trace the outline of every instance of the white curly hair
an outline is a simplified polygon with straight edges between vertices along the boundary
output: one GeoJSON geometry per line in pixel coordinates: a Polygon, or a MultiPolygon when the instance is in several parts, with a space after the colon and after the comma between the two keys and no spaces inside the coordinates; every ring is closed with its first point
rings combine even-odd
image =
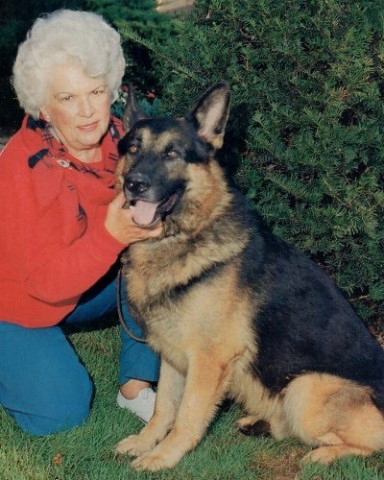
{"type": "Polygon", "coordinates": [[[19,47],[13,69],[13,77],[12,81],[21,107],[35,118],[39,117],[40,110],[46,99],[47,82],[54,66],[74,60],[80,63],[86,75],[92,78],[102,76],[106,78],[111,97],[111,103],[116,99],[125,69],[125,62],[119,33],[107,23],[101,16],[90,12],[62,9],[37,19],[28,33],[26,39],[19,47]]]}

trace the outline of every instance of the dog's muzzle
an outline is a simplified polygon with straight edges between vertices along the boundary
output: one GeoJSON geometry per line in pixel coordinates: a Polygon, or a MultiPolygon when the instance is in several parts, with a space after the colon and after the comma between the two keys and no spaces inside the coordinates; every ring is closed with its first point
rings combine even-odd
{"type": "Polygon", "coordinates": [[[141,173],[137,173],[128,176],[124,183],[124,191],[132,216],[133,222],[139,226],[144,227],[151,227],[166,217],[173,209],[181,196],[181,190],[177,189],[173,192],[163,197],[157,201],[150,197],[155,195],[151,188],[151,183],[149,177],[141,173]]]}

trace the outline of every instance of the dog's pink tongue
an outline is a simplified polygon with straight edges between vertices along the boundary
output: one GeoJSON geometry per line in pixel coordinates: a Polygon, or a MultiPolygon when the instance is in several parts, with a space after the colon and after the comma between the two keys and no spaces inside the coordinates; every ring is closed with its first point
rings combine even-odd
{"type": "Polygon", "coordinates": [[[149,225],[153,222],[158,204],[156,203],[152,203],[144,201],[138,200],[135,204],[130,206],[131,211],[134,222],[139,225],[149,225]]]}

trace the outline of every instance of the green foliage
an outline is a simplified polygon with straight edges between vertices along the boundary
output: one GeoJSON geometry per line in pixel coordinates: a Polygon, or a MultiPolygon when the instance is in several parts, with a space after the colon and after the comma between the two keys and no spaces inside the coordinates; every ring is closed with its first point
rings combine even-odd
{"type": "MultiPolygon", "coordinates": [[[[137,96],[138,104],[141,110],[146,116],[150,117],[154,117],[159,116],[162,112],[161,101],[158,97],[150,101],[142,94],[138,93],[135,95],[137,96]]],[[[111,114],[119,118],[122,118],[125,110],[128,94],[127,90],[124,85],[119,92],[119,97],[112,105],[111,110],[111,114]]]]}
{"type": "Polygon", "coordinates": [[[156,0],[143,0],[139,2],[136,0],[87,0],[87,8],[102,15],[118,30],[122,37],[123,41],[123,46],[127,62],[127,68],[125,79],[126,83],[133,83],[138,86],[144,91],[156,89],[157,85],[157,79],[153,72],[151,49],[156,49],[156,45],[161,45],[163,41],[173,35],[175,31],[172,17],[159,13],[155,10],[156,0]],[[148,48],[147,41],[152,47],[148,48]]]}
{"type": "Polygon", "coordinates": [[[157,72],[164,94],[164,108],[178,114],[183,113],[198,95],[213,82],[224,79],[231,83],[233,91],[232,111],[225,149],[228,158],[241,160],[237,178],[264,218],[280,236],[296,244],[326,268],[351,299],[366,298],[366,305],[361,311],[365,317],[383,312],[384,288],[384,139],[383,84],[384,64],[383,18],[384,1],[317,0],[276,2],[272,0],[243,0],[239,2],[224,0],[198,0],[191,16],[179,21],[177,42],[172,38],[158,50],[157,72]]]}

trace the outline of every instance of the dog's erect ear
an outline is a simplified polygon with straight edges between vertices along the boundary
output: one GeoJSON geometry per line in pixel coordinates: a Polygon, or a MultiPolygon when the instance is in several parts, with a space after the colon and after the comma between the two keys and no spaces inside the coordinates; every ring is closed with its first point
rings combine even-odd
{"type": "Polygon", "coordinates": [[[228,119],[230,99],[230,88],[228,83],[224,82],[220,82],[212,86],[203,96],[194,110],[191,115],[193,120],[197,126],[197,134],[216,149],[218,149],[222,147],[226,124],[228,119]]]}
{"type": "Polygon", "coordinates": [[[125,132],[128,132],[136,122],[147,117],[145,115],[139,106],[135,95],[133,86],[129,84],[129,91],[126,106],[122,117],[123,127],[125,132]]]}

